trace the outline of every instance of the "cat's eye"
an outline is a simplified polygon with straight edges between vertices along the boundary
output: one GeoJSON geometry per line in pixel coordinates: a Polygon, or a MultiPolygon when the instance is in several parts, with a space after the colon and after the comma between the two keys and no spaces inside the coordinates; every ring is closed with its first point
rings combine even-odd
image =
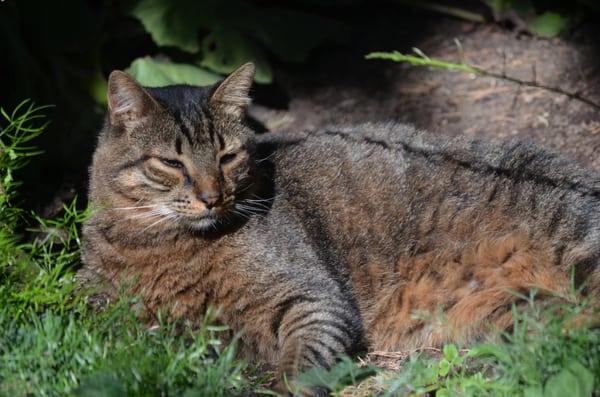
{"type": "Polygon", "coordinates": [[[170,167],[180,169],[184,167],[182,163],[180,161],[172,159],[166,159],[162,158],[164,159],[160,159],[162,163],[170,167]]]}
{"type": "Polygon", "coordinates": [[[221,156],[219,161],[221,166],[231,163],[237,156],[237,154],[235,153],[229,153],[222,156],[221,156]]]}

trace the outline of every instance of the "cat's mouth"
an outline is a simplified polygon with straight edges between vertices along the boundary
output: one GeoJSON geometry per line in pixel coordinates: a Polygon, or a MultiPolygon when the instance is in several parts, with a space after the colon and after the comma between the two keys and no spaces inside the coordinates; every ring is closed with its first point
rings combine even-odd
{"type": "Polygon", "coordinates": [[[197,214],[184,213],[180,213],[180,222],[190,229],[194,231],[200,232],[215,231],[224,226],[237,219],[248,219],[250,216],[265,210],[261,207],[256,208],[242,204],[239,209],[236,202],[231,201],[223,205],[205,210],[201,213],[197,214]]]}
{"type": "Polygon", "coordinates": [[[180,223],[185,227],[193,231],[197,232],[216,231],[225,224],[228,218],[227,213],[227,209],[222,206],[212,207],[214,208],[205,209],[201,212],[193,213],[190,211],[178,211],[178,218],[180,223]]]}
{"type": "Polygon", "coordinates": [[[186,217],[185,221],[190,228],[196,231],[204,231],[216,228],[216,225],[218,222],[217,218],[211,214],[207,214],[209,215],[205,215],[193,217],[186,217]]]}

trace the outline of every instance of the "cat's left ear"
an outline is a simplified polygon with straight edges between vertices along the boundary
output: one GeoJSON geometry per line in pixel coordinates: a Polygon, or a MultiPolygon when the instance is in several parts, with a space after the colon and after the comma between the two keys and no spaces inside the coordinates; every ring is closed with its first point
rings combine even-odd
{"type": "Polygon", "coordinates": [[[218,85],[211,98],[211,103],[221,109],[225,112],[236,117],[242,117],[246,109],[250,102],[249,92],[253,82],[255,71],[255,66],[252,62],[242,65],[233,72],[223,81],[218,85]]]}
{"type": "Polygon", "coordinates": [[[110,73],[108,81],[107,97],[110,123],[114,126],[122,127],[126,130],[131,130],[140,124],[154,112],[158,111],[161,107],[141,85],[131,76],[121,71],[116,70],[110,73]]]}

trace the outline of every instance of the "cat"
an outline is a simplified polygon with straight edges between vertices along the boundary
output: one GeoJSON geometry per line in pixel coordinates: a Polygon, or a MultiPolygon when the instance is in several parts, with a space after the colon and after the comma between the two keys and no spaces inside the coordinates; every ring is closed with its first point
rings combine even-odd
{"type": "Polygon", "coordinates": [[[523,141],[490,142],[471,138],[434,135],[396,123],[375,123],[300,132],[255,134],[245,120],[255,66],[247,63],[210,88],[179,85],[160,88],[144,88],[124,72],[114,71],[108,81],[108,112],[91,165],[89,200],[95,212],[84,226],[83,267],[78,276],[84,285],[106,283],[117,289],[128,282],[132,291],[140,295],[149,313],[164,308],[172,317],[197,321],[209,306],[221,307],[219,320],[236,332],[241,331],[247,357],[275,364],[279,375],[293,379],[298,372],[313,367],[329,368],[340,355],[366,350],[402,350],[454,341],[472,342],[511,325],[511,307],[535,289],[539,298],[569,299],[571,277],[591,295],[600,294],[600,174],[523,141]],[[417,313],[442,317],[432,322],[417,313]]]}

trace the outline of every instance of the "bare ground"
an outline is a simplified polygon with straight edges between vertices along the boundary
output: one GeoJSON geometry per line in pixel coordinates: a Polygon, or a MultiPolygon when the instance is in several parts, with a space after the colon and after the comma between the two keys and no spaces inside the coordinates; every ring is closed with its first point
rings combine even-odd
{"type": "Polygon", "coordinates": [[[578,28],[563,38],[543,39],[518,34],[494,24],[476,24],[429,14],[401,14],[402,10],[391,7],[360,18],[370,23],[354,25],[351,47],[321,51],[303,68],[277,70],[278,84],[290,98],[288,108],[278,110],[258,105],[250,112],[271,131],[314,128],[339,123],[392,120],[410,123],[420,128],[444,134],[462,134],[498,138],[516,137],[534,140],[545,147],[560,151],[600,171],[600,34],[600,29],[591,23],[578,28]],[[465,73],[411,66],[387,61],[363,60],[364,55],[372,51],[400,50],[408,53],[411,47],[418,47],[429,56],[454,61],[461,61],[454,38],[462,44],[466,61],[485,69],[520,79],[559,88],[570,93],[577,93],[599,104],[595,107],[564,95],[538,88],[529,87],[493,78],[480,77],[465,73]]]}

